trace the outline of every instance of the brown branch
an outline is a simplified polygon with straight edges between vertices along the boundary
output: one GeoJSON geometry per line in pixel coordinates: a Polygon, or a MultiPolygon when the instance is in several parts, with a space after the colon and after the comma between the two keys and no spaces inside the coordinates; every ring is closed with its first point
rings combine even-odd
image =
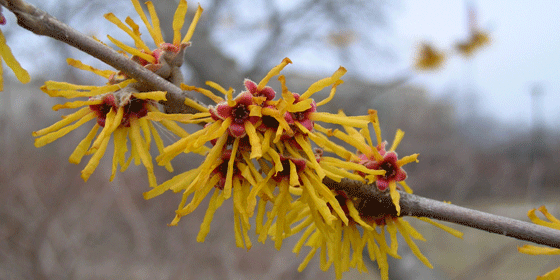
{"type": "MultiPolygon", "coordinates": [[[[168,103],[176,106],[183,103],[186,94],[178,87],[108,47],[81,33],[56,19],[45,12],[21,0],[0,0],[0,4],[12,11],[18,19],[19,25],[39,35],[45,35],[66,43],[79,49],[122,71],[137,80],[149,85],[154,89],[168,91],[168,103]]],[[[401,215],[406,215],[432,218],[459,224],[540,244],[560,248],[560,236],[559,231],[529,223],[465,208],[401,192],[401,215]]],[[[350,197],[357,198],[359,211],[365,215],[372,216],[395,215],[396,211],[387,192],[379,192],[376,187],[345,179],[339,183],[327,178],[323,180],[331,189],[345,191],[350,197]]],[[[172,109],[167,104],[166,108],[176,112],[178,108],[172,109]]]]}
{"type": "MultiPolygon", "coordinates": [[[[401,215],[421,217],[426,217],[463,225],[474,228],[523,240],[553,247],[560,248],[560,232],[554,229],[522,221],[495,215],[442,202],[399,191],[401,196],[400,201],[401,211],[401,215]]],[[[365,185],[361,183],[347,179],[343,179],[340,184],[326,177],[324,181],[327,186],[332,189],[345,191],[349,196],[359,198],[360,202],[357,208],[364,214],[370,216],[378,216],[381,214],[396,214],[395,210],[388,192],[382,192],[372,185],[365,185]]]]}
{"type": "Polygon", "coordinates": [[[38,35],[48,36],[81,50],[113,67],[122,71],[129,76],[147,85],[151,88],[167,92],[167,100],[164,104],[166,111],[190,113],[194,113],[199,111],[184,105],[185,97],[190,97],[177,86],[170,82],[164,79],[109,47],[82,33],[60,21],[46,12],[22,0],[0,0],[0,4],[4,6],[14,13],[18,21],[18,25],[38,35]],[[181,105],[178,109],[178,104],[181,105]]]}

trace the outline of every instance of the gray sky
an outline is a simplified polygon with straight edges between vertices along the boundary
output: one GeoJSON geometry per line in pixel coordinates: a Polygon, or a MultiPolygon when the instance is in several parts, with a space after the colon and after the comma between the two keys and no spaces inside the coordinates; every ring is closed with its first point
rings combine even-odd
{"type": "MultiPolygon", "coordinates": [[[[473,82],[478,94],[483,111],[501,120],[513,124],[530,125],[530,88],[536,82],[541,83],[544,91],[543,100],[544,119],[547,126],[553,128],[560,126],[560,3],[555,1],[473,1],[478,7],[478,18],[480,26],[491,31],[492,44],[482,50],[470,62],[458,57],[449,60],[443,70],[432,74],[420,74],[413,81],[429,88],[434,96],[440,94],[452,84],[463,85],[469,81],[473,82]]],[[[455,40],[466,37],[467,27],[466,5],[464,1],[446,1],[442,0],[422,1],[404,1],[402,14],[398,15],[394,24],[402,43],[404,62],[411,60],[415,51],[415,44],[423,39],[430,40],[439,48],[448,48],[455,40]]]]}
{"type": "MultiPolygon", "coordinates": [[[[473,1],[477,5],[479,26],[491,32],[492,44],[483,49],[470,60],[457,57],[448,60],[443,70],[433,73],[416,73],[411,83],[426,87],[433,97],[438,98],[454,90],[460,100],[466,92],[466,86],[475,89],[483,113],[510,124],[526,126],[530,125],[530,88],[536,82],[541,83],[544,89],[543,106],[545,124],[551,129],[560,126],[560,3],[553,1],[473,1]]],[[[395,53],[396,59],[392,62],[384,62],[363,60],[363,66],[353,71],[362,73],[349,73],[377,81],[382,81],[401,73],[409,71],[419,42],[426,40],[432,42],[436,47],[449,50],[454,43],[467,37],[467,16],[466,1],[451,1],[439,0],[421,1],[404,0],[391,10],[392,14],[387,33],[387,41],[395,53]]],[[[317,54],[305,49],[292,53],[286,53],[294,62],[287,70],[302,70],[312,72],[322,69],[321,75],[332,73],[337,69],[340,62],[333,58],[337,54],[326,51],[317,54]]],[[[15,48],[16,57],[21,58],[17,53],[28,52],[31,44],[17,44],[13,38],[8,38],[8,43],[15,48]]],[[[230,54],[239,59],[242,65],[251,60],[234,49],[229,49],[230,54]]],[[[115,34],[115,30],[105,19],[100,19],[98,29],[112,28],[110,34],[115,34]]],[[[27,42],[38,38],[27,31],[20,39],[27,42]]],[[[20,59],[28,71],[36,61],[20,59]]],[[[129,1],[120,1],[117,6],[130,5],[129,1]]],[[[52,39],[40,38],[40,45],[52,39]]],[[[79,23],[71,22],[70,24],[82,30],[79,23]]],[[[364,50],[354,50],[359,56],[364,50]]],[[[8,20],[13,19],[10,13],[8,20]]],[[[120,9],[112,7],[112,11],[120,9]]],[[[242,52],[247,53],[247,47],[242,52]]],[[[10,75],[9,70],[4,73],[10,75]]]]}

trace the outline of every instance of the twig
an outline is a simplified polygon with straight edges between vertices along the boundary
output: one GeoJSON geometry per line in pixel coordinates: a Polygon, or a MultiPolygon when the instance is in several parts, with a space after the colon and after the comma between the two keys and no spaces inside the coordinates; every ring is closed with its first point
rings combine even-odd
{"type": "MultiPolygon", "coordinates": [[[[401,215],[431,218],[453,223],[459,224],[493,233],[499,234],[515,238],[521,240],[532,242],[557,248],[560,248],[560,231],[531,223],[495,215],[442,202],[399,191],[401,197],[400,199],[401,215]]],[[[332,189],[345,191],[350,197],[357,197],[361,200],[357,208],[360,212],[369,216],[377,216],[381,214],[396,214],[388,192],[381,192],[375,186],[369,185],[364,185],[358,182],[347,179],[343,179],[339,184],[330,179],[324,179],[325,184],[332,189]]]]}
{"type": "MultiPolygon", "coordinates": [[[[19,25],[39,35],[45,35],[66,43],[79,49],[124,72],[129,76],[137,80],[148,84],[155,89],[168,92],[168,104],[183,104],[185,93],[178,87],[108,47],[68,26],[45,12],[21,0],[0,0],[0,4],[6,7],[16,15],[19,25]]],[[[406,215],[432,218],[459,224],[540,244],[560,248],[560,236],[559,231],[529,223],[465,208],[401,192],[401,215],[406,215]]],[[[327,178],[323,182],[332,189],[345,191],[350,197],[358,198],[360,202],[358,208],[362,213],[370,216],[395,215],[396,211],[387,192],[379,192],[376,187],[363,184],[359,182],[345,179],[339,183],[327,178]]]]}

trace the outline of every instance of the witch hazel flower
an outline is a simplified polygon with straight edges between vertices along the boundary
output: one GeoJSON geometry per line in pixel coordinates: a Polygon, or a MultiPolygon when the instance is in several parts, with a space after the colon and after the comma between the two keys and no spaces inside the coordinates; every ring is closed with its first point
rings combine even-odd
{"type": "Polygon", "coordinates": [[[412,193],[412,189],[405,183],[406,173],[402,168],[406,164],[417,161],[418,153],[398,159],[397,155],[394,151],[398,146],[404,136],[404,132],[398,129],[392,145],[388,151],[386,149],[386,142],[382,141],[377,111],[369,109],[368,113],[370,122],[373,126],[376,135],[377,145],[374,145],[370,135],[370,130],[366,127],[358,131],[354,128],[349,126],[344,126],[345,132],[337,129],[333,130],[322,128],[320,130],[328,136],[333,136],[342,140],[357,149],[357,154],[349,155],[348,160],[362,165],[369,169],[384,171],[384,174],[369,174],[356,169],[356,173],[375,183],[377,187],[380,191],[384,191],[389,190],[392,200],[395,205],[397,211],[397,215],[400,215],[400,204],[399,206],[400,195],[397,190],[397,182],[407,193],[412,193]]]}
{"type": "Polygon", "coordinates": [[[109,40],[124,51],[132,55],[132,59],[152,71],[164,78],[178,84],[182,79],[181,72],[177,69],[183,64],[183,57],[185,48],[191,45],[190,40],[194,32],[203,10],[199,5],[195,15],[185,36],[181,39],[181,30],[184,23],[187,10],[187,1],[181,0],[175,12],[173,20],[173,40],[170,44],[164,41],[160,26],[159,18],[151,1],[145,3],[149,11],[150,19],[145,14],[138,0],[131,0],[132,4],[146,27],[156,46],[156,49],[151,50],[146,43],[142,40],[138,25],[128,16],[124,23],[112,13],[105,14],[105,18],[114,24],[129,35],[134,41],[134,47],[129,46],[118,40],[108,35],[109,40]]]}
{"type": "MultiPolygon", "coordinates": [[[[127,169],[133,159],[136,165],[143,164],[147,170],[149,185],[155,188],[157,184],[153,169],[152,158],[149,151],[153,139],[159,151],[163,152],[163,142],[153,123],[147,116],[150,112],[158,112],[157,102],[166,100],[166,93],[161,91],[139,92],[134,86],[136,80],[128,79],[115,84],[110,82],[103,86],[77,85],[62,82],[48,81],[40,88],[52,97],[60,97],[71,98],[86,97],[90,99],[69,102],[53,106],[53,110],[82,108],[48,127],[34,132],[36,147],[42,147],[64,136],[70,132],[90,121],[95,119],[96,123],[85,138],[78,145],[69,158],[70,163],[79,164],[84,156],[92,154],[91,158],[81,173],[82,178],[87,181],[99,164],[108,146],[109,141],[113,136],[114,150],[112,165],[112,171],[110,179],[112,182],[119,164],[121,168],[121,172],[127,169]],[[130,157],[126,160],[126,155],[128,151],[128,140],[130,140],[130,157]]],[[[114,70],[100,70],[72,59],[67,59],[68,63],[77,68],[89,71],[108,79],[118,74],[114,70]]],[[[180,136],[185,136],[189,134],[171,120],[160,120],[159,123],[172,132],[180,136]]],[[[165,168],[172,171],[172,166],[168,163],[165,168]]]]}

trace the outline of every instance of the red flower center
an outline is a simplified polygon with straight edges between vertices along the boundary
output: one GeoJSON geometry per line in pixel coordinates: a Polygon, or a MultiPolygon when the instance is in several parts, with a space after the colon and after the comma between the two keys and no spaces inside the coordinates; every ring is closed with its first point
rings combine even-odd
{"type": "Polygon", "coordinates": [[[379,166],[379,168],[385,170],[386,172],[383,176],[383,178],[389,180],[393,179],[396,175],[397,174],[397,170],[394,165],[390,162],[386,160],[384,160],[379,166]]]}
{"type": "Polygon", "coordinates": [[[233,121],[238,124],[242,124],[246,121],[249,116],[250,111],[249,113],[248,107],[244,104],[239,103],[234,107],[233,108],[232,113],[233,121]]]}
{"type": "MultiPolygon", "coordinates": [[[[129,101],[124,107],[124,112],[122,120],[120,125],[127,127],[130,127],[130,119],[133,117],[137,118],[141,118],[147,115],[148,111],[147,106],[149,101],[144,100],[136,98],[132,96],[129,101]]],[[[118,109],[115,99],[113,95],[110,94],[103,97],[103,103],[96,105],[90,105],[90,109],[96,113],[97,117],[97,122],[100,126],[104,127],[106,122],[107,115],[112,109],[116,112],[118,109]]]]}

